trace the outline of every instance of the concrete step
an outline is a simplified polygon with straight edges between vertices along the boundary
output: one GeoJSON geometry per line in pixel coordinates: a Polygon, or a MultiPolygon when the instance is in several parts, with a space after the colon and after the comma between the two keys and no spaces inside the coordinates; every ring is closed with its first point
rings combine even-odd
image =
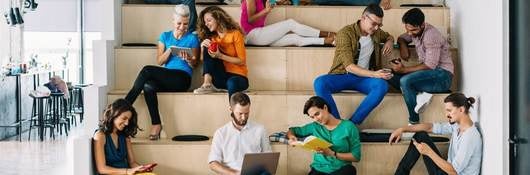
{"type": "MultiPolygon", "coordinates": [[[[174,5],[158,5],[136,4],[124,4],[122,7],[122,43],[156,43],[161,32],[172,29],[172,16],[174,5]]],[[[316,28],[325,31],[332,31],[336,32],[345,26],[353,23],[359,19],[365,7],[360,6],[276,6],[267,18],[266,24],[270,24],[289,19],[293,19],[299,22],[316,28]]],[[[426,21],[440,29],[442,33],[448,33],[450,24],[449,9],[444,7],[422,7],[422,11],[425,13],[426,21]]],[[[402,16],[409,8],[396,7],[389,10],[384,11],[385,15],[382,29],[388,32],[395,37],[399,36],[400,34],[404,33],[404,27],[401,21],[402,16]]],[[[221,6],[235,21],[239,22],[241,11],[239,5],[223,5],[221,6]]],[[[198,13],[208,6],[198,5],[197,7],[198,13]]]]}
{"type": "MultiPolygon", "coordinates": [[[[177,142],[166,139],[158,141],[151,141],[143,139],[133,139],[133,148],[136,159],[141,163],[156,162],[158,165],[154,172],[158,174],[187,174],[191,175],[200,174],[215,174],[208,169],[208,156],[210,149],[211,141],[191,142],[177,142]]],[[[362,143],[362,157],[360,162],[353,164],[357,169],[358,174],[392,174],[395,170],[399,162],[406,151],[409,142],[403,141],[397,144],[390,145],[386,143],[362,143]]],[[[272,148],[274,152],[280,152],[280,158],[277,171],[277,175],[303,175],[307,174],[309,170],[309,166],[312,161],[312,153],[303,149],[290,147],[290,146],[278,143],[273,143],[272,148]]],[[[411,173],[413,175],[423,175],[427,173],[422,159],[419,159],[411,173]]],[[[447,155],[448,146],[448,142],[436,143],[443,155],[447,155]]]]}
{"type": "MultiPolygon", "coordinates": [[[[247,47],[247,63],[249,71],[250,90],[313,90],[313,80],[320,75],[328,73],[333,61],[335,48],[329,47],[247,47]]],[[[112,89],[121,90],[129,90],[142,67],[146,65],[156,65],[156,49],[153,47],[122,47],[115,49],[115,65],[114,69],[115,77],[115,87],[112,89]]],[[[455,65],[455,74],[452,86],[453,91],[457,90],[459,78],[459,62],[457,49],[451,49],[451,51],[455,65]]],[[[199,65],[194,71],[192,83],[190,91],[200,86],[202,82],[202,67],[199,65]]],[[[399,50],[394,48],[393,55],[382,58],[385,67],[390,67],[389,60],[399,57],[399,50]]],[[[418,57],[414,48],[410,48],[411,58],[405,65],[414,65],[418,64],[418,57]]]]}
{"type": "MultiPolygon", "coordinates": [[[[158,93],[159,108],[163,125],[163,137],[169,138],[178,134],[192,134],[213,135],[215,130],[231,120],[228,108],[228,97],[226,93],[219,93],[200,95],[196,95],[187,92],[185,93],[158,93]]],[[[252,103],[250,115],[250,119],[264,125],[269,133],[284,131],[290,126],[296,126],[311,122],[310,118],[302,114],[304,102],[315,94],[310,91],[252,91],[248,93],[252,103]]],[[[402,95],[394,93],[388,93],[379,106],[374,109],[366,120],[360,125],[360,129],[374,128],[383,129],[394,129],[408,124],[408,113],[402,95]]],[[[334,95],[340,114],[345,119],[350,118],[351,114],[355,111],[365,95],[353,92],[338,93],[334,95]]],[[[446,121],[443,99],[449,94],[435,94],[430,105],[426,109],[420,116],[421,122],[446,121]]],[[[151,122],[149,113],[143,97],[139,96],[134,105],[139,115],[138,123],[140,128],[145,130],[138,133],[138,138],[146,138],[149,134],[151,122]]],[[[126,95],[126,91],[114,91],[108,94],[108,104],[118,98],[122,98],[126,95]]]]}

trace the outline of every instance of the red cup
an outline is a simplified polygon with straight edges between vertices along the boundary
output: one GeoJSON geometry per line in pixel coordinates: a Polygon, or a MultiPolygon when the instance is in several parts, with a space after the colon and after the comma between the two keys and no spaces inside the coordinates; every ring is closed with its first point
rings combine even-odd
{"type": "Polygon", "coordinates": [[[217,52],[218,46],[219,45],[215,42],[211,42],[210,46],[208,48],[209,51],[212,52],[217,52]]]}

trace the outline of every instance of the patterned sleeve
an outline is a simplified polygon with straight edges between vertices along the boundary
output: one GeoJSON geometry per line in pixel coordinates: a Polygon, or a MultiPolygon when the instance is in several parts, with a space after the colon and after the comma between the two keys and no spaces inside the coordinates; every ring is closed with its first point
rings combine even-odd
{"type": "Polygon", "coordinates": [[[445,41],[444,39],[439,32],[436,32],[432,30],[428,31],[425,32],[423,40],[425,49],[425,55],[424,64],[429,67],[429,68],[434,69],[439,65],[441,52],[442,50],[442,46],[445,41]]]}
{"type": "Polygon", "coordinates": [[[336,45],[334,62],[339,62],[345,67],[346,67],[354,63],[353,60],[354,51],[355,53],[357,50],[357,45],[353,46],[352,43],[358,43],[353,41],[353,37],[349,34],[354,32],[350,30],[347,30],[350,28],[345,27],[338,32],[336,38],[336,45]]]}

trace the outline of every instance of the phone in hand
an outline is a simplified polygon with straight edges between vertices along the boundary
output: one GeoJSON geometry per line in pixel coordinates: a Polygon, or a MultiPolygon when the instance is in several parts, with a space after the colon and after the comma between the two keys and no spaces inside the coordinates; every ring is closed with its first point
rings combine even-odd
{"type": "Polygon", "coordinates": [[[148,170],[151,171],[152,171],[152,170],[156,165],[157,167],[157,163],[150,163],[152,164],[143,165],[143,168],[139,171],[143,172],[147,172],[148,170]]]}
{"type": "Polygon", "coordinates": [[[401,60],[400,58],[396,58],[389,61],[392,63],[397,64],[398,64],[402,61],[401,60]]]}

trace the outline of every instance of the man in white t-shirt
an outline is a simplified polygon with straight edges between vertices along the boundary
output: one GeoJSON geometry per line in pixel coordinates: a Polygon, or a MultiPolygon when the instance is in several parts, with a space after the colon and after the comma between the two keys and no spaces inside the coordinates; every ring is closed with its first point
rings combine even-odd
{"type": "Polygon", "coordinates": [[[343,90],[355,90],[367,95],[360,104],[351,116],[350,121],[357,125],[361,124],[373,109],[381,102],[388,90],[388,85],[385,80],[392,78],[392,73],[388,70],[382,69],[381,52],[385,55],[390,55],[393,47],[393,37],[381,29],[383,17],[383,10],[378,6],[373,4],[366,7],[360,19],[355,23],[345,26],[337,33],[335,54],[332,66],[328,74],[322,75],[316,78],[314,82],[314,88],[316,95],[324,99],[329,105],[332,115],[336,118],[341,118],[332,94],[337,93],[343,90]],[[383,48],[378,44],[384,43],[383,48]]]}
{"type": "Polygon", "coordinates": [[[210,169],[218,174],[233,174],[235,175],[240,173],[243,160],[245,154],[250,153],[271,152],[271,147],[268,139],[266,130],[264,126],[248,120],[250,111],[250,100],[249,96],[241,92],[237,92],[232,95],[230,99],[230,108],[232,121],[217,129],[214,135],[208,160],[210,169]]]}
{"type": "Polygon", "coordinates": [[[443,123],[422,123],[396,129],[389,138],[389,143],[394,143],[399,141],[403,132],[416,132],[411,142],[407,151],[396,169],[395,175],[408,175],[420,156],[423,155],[423,159],[429,175],[444,175],[448,174],[469,175],[479,175],[480,171],[482,154],[482,138],[479,131],[475,126],[469,115],[469,109],[475,101],[473,97],[466,98],[464,94],[458,93],[453,93],[445,98],[444,102],[447,116],[449,122],[443,123]],[[436,147],[427,132],[432,132],[436,134],[451,134],[447,161],[443,159],[440,152],[436,147]]]}

